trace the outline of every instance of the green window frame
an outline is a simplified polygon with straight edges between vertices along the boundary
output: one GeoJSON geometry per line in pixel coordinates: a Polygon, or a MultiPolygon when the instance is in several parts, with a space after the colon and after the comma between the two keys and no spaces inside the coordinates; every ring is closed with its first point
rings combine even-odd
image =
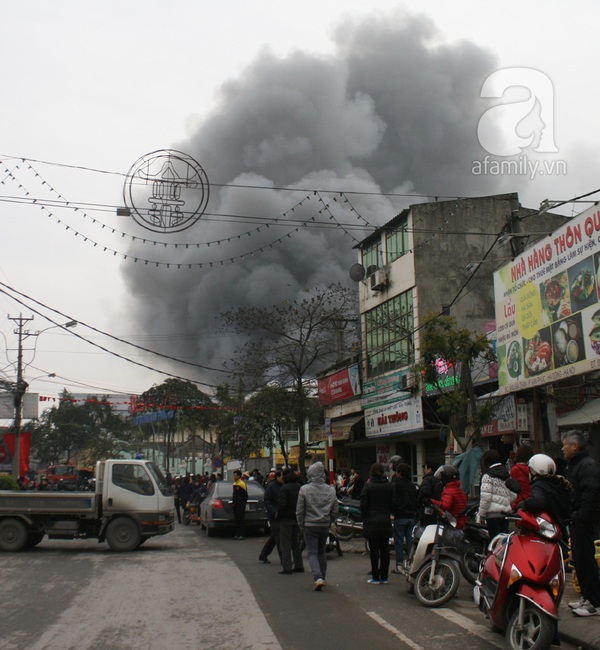
{"type": "Polygon", "coordinates": [[[386,235],[386,242],[387,264],[391,263],[397,259],[408,253],[410,249],[408,227],[408,220],[406,217],[399,226],[386,235]]]}
{"type": "Polygon", "coordinates": [[[362,250],[362,266],[364,267],[367,276],[371,275],[376,270],[380,268],[381,264],[381,257],[380,252],[381,248],[379,239],[362,250]]]}
{"type": "Polygon", "coordinates": [[[396,296],[365,313],[365,325],[367,368],[367,376],[371,377],[414,364],[414,321],[412,289],[396,296]]]}

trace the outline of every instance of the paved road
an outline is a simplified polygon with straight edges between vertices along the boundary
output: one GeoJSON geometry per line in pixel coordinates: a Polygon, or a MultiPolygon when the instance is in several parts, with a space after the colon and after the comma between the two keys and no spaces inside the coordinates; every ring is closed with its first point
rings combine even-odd
{"type": "Polygon", "coordinates": [[[197,527],[178,526],[173,534],[150,540],[134,553],[117,554],[95,541],[43,541],[37,548],[19,554],[0,554],[2,605],[0,612],[0,650],[170,650],[177,647],[187,650],[320,650],[377,648],[381,650],[485,650],[504,647],[502,637],[490,632],[483,617],[472,604],[470,587],[464,585],[449,607],[433,610],[422,607],[406,590],[404,579],[394,575],[390,585],[368,586],[368,559],[358,554],[331,555],[327,588],[321,592],[314,592],[310,574],[279,575],[279,563],[267,565],[258,562],[259,551],[266,538],[258,536],[235,542],[230,535],[209,538],[197,527]]]}
{"type": "Polygon", "coordinates": [[[44,541],[31,551],[14,554],[0,553],[2,602],[0,609],[0,650],[165,650],[175,648],[190,650],[248,649],[279,650],[279,645],[255,600],[246,596],[250,591],[248,584],[227,555],[216,546],[200,541],[198,529],[179,526],[174,533],[149,540],[144,546],[132,553],[119,554],[94,541],[44,541]]]}
{"type": "MultiPolygon", "coordinates": [[[[329,554],[328,586],[321,592],[314,592],[311,574],[279,575],[280,567],[273,553],[271,565],[258,563],[258,555],[264,538],[250,538],[238,543],[223,534],[208,541],[229,554],[246,577],[268,621],[283,647],[290,650],[343,648],[349,650],[371,647],[386,650],[409,648],[413,650],[481,650],[504,647],[504,637],[491,631],[489,624],[473,603],[471,585],[463,581],[457,595],[447,607],[432,609],[421,606],[414,596],[408,595],[405,577],[392,575],[389,585],[367,585],[370,564],[367,555],[347,553],[340,559],[333,553],[329,554]]],[[[574,648],[563,642],[563,650],[574,648]]]]}

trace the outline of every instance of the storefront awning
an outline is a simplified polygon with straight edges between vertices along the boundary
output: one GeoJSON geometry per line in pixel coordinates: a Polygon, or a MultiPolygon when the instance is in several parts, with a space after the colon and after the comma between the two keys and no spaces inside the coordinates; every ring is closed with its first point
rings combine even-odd
{"type": "Polygon", "coordinates": [[[557,418],[557,425],[560,427],[568,427],[586,425],[600,421],[600,399],[595,399],[587,402],[581,407],[564,415],[557,418]]]}

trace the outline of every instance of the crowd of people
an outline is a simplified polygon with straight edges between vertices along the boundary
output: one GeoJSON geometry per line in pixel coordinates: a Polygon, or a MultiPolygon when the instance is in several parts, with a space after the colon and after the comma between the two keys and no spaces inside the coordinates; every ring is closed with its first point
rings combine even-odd
{"type": "MultiPolygon", "coordinates": [[[[359,468],[339,471],[333,486],[322,463],[316,461],[308,467],[306,484],[302,481],[300,473],[290,468],[271,471],[264,480],[259,471],[234,473],[234,514],[236,518],[236,539],[243,539],[243,514],[247,497],[246,481],[257,480],[265,485],[264,500],[271,534],[259,553],[259,561],[269,565],[272,552],[277,549],[282,576],[305,572],[302,549],[304,543],[315,590],[320,591],[326,584],[327,570],[326,541],[338,513],[338,499],[351,498],[359,504],[363,522],[363,532],[369,543],[371,569],[368,584],[388,584],[391,563],[390,542],[392,538],[395,551],[395,573],[401,573],[405,553],[410,547],[415,523],[426,525],[437,522],[429,507],[432,503],[453,515],[458,529],[465,527],[468,497],[461,487],[459,470],[453,465],[427,460],[422,466],[422,481],[418,485],[412,481],[413,470],[399,455],[390,458],[389,473],[381,463],[373,463],[366,480],[359,468]]],[[[595,542],[600,524],[600,469],[589,454],[584,434],[574,429],[563,436],[563,459],[536,453],[529,445],[520,445],[510,464],[503,463],[498,452],[492,449],[484,452],[481,461],[481,479],[476,519],[487,527],[490,538],[508,532],[509,524],[507,517],[520,508],[533,513],[547,512],[561,528],[565,543],[570,543],[572,560],[581,588],[581,599],[568,604],[575,615],[582,617],[600,615],[600,576],[595,556],[595,542]]],[[[212,481],[221,480],[218,475],[181,478],[176,485],[176,507],[180,521],[179,507],[196,491],[208,489],[212,481]]]]}

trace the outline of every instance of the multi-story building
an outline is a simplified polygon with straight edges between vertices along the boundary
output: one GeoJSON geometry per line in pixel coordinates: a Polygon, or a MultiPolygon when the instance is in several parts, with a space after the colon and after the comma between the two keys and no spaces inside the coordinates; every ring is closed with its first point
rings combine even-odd
{"type": "MultiPolygon", "coordinates": [[[[362,355],[360,361],[360,388],[340,400],[329,401],[325,415],[331,419],[334,431],[338,421],[343,421],[350,430],[346,439],[337,444],[338,453],[350,453],[349,465],[367,467],[375,461],[386,463],[391,455],[400,454],[417,472],[426,458],[443,458],[448,432],[434,413],[428,411],[427,390],[411,370],[419,358],[419,329],[424,317],[431,313],[450,313],[461,327],[493,337],[495,310],[492,271],[522,249],[524,243],[534,241],[565,222],[565,218],[546,214],[539,217],[537,209],[523,209],[516,193],[485,197],[440,201],[412,205],[356,245],[365,276],[358,282],[362,339],[362,355]]],[[[489,391],[498,385],[490,375],[479,380],[489,382],[489,391]]]]}

